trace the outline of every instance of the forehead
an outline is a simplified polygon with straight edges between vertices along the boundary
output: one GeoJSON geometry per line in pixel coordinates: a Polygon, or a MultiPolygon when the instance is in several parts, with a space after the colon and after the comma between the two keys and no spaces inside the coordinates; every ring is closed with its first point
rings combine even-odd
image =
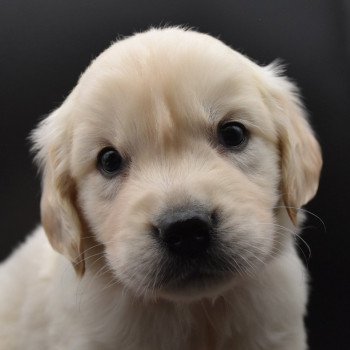
{"type": "Polygon", "coordinates": [[[224,118],[231,118],[242,120],[255,126],[264,125],[263,129],[267,136],[273,133],[273,125],[268,116],[268,111],[262,97],[261,86],[260,68],[246,58],[212,37],[202,34],[174,29],[149,31],[119,42],[113,45],[95,60],[81,78],[77,88],[77,103],[76,107],[77,123],[90,134],[93,132],[95,138],[106,139],[105,141],[119,144],[130,149],[135,147],[135,137],[140,143],[140,138],[147,140],[159,140],[160,136],[172,133],[178,133],[183,137],[187,134],[200,134],[199,131],[224,118]]]}

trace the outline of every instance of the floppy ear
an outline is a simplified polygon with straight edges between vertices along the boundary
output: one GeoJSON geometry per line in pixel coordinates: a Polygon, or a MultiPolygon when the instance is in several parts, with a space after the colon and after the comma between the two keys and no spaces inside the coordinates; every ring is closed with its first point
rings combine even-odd
{"type": "Polygon", "coordinates": [[[311,200],[317,192],[320,174],[322,166],[322,159],[320,147],[308,122],[306,112],[300,99],[297,87],[285,78],[276,73],[276,67],[270,65],[269,69],[274,69],[274,83],[272,89],[273,97],[278,107],[276,118],[279,146],[281,161],[281,172],[282,180],[281,187],[283,199],[290,218],[294,225],[297,225],[297,210],[311,200]]]}
{"type": "Polygon", "coordinates": [[[33,149],[36,154],[35,158],[42,173],[42,183],[43,189],[41,201],[41,213],[42,223],[49,240],[54,249],[65,256],[72,262],[76,272],[81,277],[84,273],[85,268],[82,243],[83,229],[81,218],[77,205],[76,190],[76,185],[70,173],[70,157],[72,121],[69,117],[70,109],[69,96],[65,103],[39,124],[39,126],[33,132],[31,136],[33,143],[33,149]]]}

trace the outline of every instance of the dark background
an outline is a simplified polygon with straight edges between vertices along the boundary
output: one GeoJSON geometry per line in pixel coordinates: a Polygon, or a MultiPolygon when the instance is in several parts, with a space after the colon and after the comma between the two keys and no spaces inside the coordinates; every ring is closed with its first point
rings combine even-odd
{"type": "Polygon", "coordinates": [[[0,165],[0,235],[0,259],[4,259],[39,221],[40,184],[29,154],[29,143],[26,138],[39,119],[61,103],[90,61],[120,35],[126,35],[155,26],[171,24],[185,24],[218,37],[233,47],[264,64],[281,57],[287,64],[287,74],[298,82],[323,149],[324,167],[318,196],[306,207],[325,222],[326,230],[316,217],[311,216],[302,237],[311,247],[311,258],[305,244],[299,242],[304,260],[311,272],[312,288],[307,324],[311,349],[348,349],[349,313],[350,224],[349,200],[350,102],[350,1],[345,0],[241,1],[130,1],[126,2],[101,0],[97,1],[1,0],[0,5],[0,165]]]}

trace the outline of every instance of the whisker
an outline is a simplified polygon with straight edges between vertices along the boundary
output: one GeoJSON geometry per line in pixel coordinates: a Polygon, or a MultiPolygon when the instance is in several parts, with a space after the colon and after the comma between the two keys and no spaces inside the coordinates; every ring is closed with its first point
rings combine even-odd
{"type": "Polygon", "coordinates": [[[316,214],[306,209],[298,207],[289,206],[285,206],[281,205],[282,206],[276,206],[271,209],[275,209],[283,208],[288,209],[296,209],[294,210],[305,212],[311,215],[317,219],[318,219],[321,224],[322,224],[324,232],[327,233],[327,229],[324,221],[316,214]]]}
{"type": "Polygon", "coordinates": [[[281,225],[274,223],[257,223],[260,225],[270,225],[276,227],[280,229],[278,232],[283,234],[287,232],[292,234],[292,238],[293,237],[295,241],[299,240],[304,244],[308,251],[308,259],[304,254],[304,253],[297,244],[297,246],[303,254],[305,259],[308,260],[311,258],[311,249],[307,242],[295,231],[282,225],[281,225]]]}

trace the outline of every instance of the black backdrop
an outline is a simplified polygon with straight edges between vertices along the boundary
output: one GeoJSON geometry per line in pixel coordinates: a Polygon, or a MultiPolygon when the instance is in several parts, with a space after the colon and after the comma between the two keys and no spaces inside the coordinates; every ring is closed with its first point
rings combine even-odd
{"type": "Polygon", "coordinates": [[[38,0],[1,0],[0,5],[0,123],[1,190],[0,213],[0,259],[4,258],[39,221],[40,183],[28,152],[29,144],[26,137],[39,119],[61,103],[90,61],[120,35],[129,35],[152,25],[185,24],[219,37],[233,47],[264,64],[278,57],[288,63],[287,74],[298,82],[301,88],[314,125],[322,144],[325,163],[318,196],[307,208],[325,221],[326,231],[318,219],[311,216],[302,237],[311,246],[311,258],[305,244],[299,243],[312,277],[312,291],[307,321],[311,349],[349,349],[347,342],[349,326],[349,255],[349,168],[350,84],[350,0],[340,0],[216,1],[153,1],[82,0],[66,1],[38,0]]]}

